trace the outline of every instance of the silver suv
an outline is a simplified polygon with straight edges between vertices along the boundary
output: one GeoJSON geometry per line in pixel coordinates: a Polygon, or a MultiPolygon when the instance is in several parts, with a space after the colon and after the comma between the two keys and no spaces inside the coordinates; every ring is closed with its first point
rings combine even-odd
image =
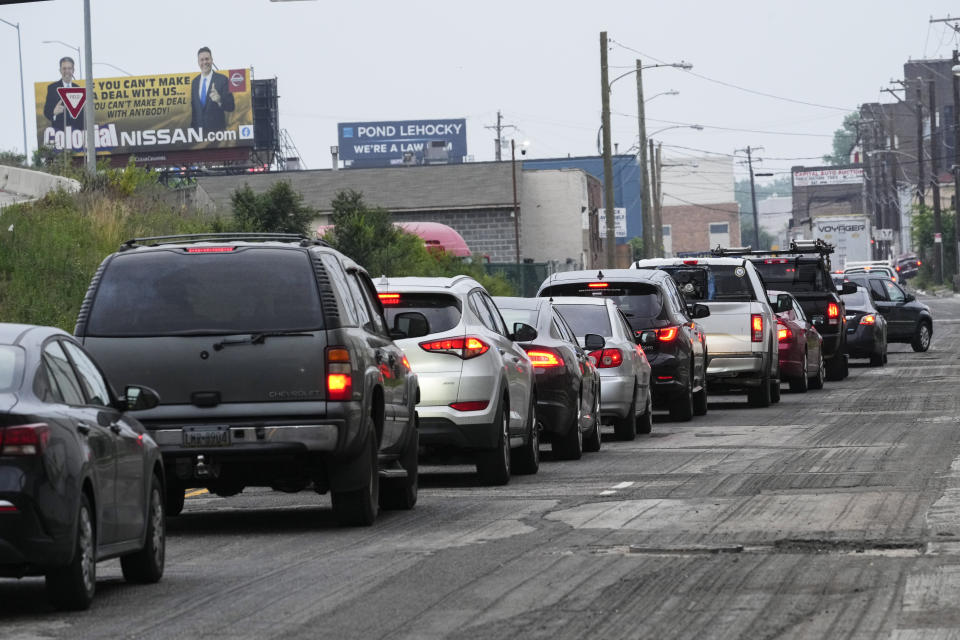
{"type": "Polygon", "coordinates": [[[687,301],[703,303],[709,307],[710,315],[699,320],[706,333],[708,359],[707,378],[710,391],[746,391],[751,406],[764,407],[780,400],[779,364],[776,316],[768,301],[762,279],[751,261],[741,257],[644,259],[636,262],[632,268],[645,269],[661,269],[671,274],[687,301]]]}
{"type": "Polygon", "coordinates": [[[418,407],[420,445],[428,450],[466,452],[475,455],[477,470],[484,483],[494,485],[507,484],[512,473],[536,473],[539,466],[539,436],[535,415],[534,372],[532,364],[524,349],[515,342],[534,340],[538,334],[533,327],[519,322],[508,328],[494,302],[480,283],[465,275],[452,278],[428,277],[381,278],[375,281],[391,335],[403,351],[413,371],[418,375],[421,395],[418,407]]]}

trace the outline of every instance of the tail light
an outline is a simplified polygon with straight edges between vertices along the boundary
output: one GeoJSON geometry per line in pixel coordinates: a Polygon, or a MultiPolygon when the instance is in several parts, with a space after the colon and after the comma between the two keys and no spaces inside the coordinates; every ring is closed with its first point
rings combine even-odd
{"type": "Polygon", "coordinates": [[[770,258],[763,261],[764,264],[785,264],[789,262],[789,260],[785,258],[770,258]]]}
{"type": "Polygon", "coordinates": [[[792,332],[789,327],[782,323],[778,322],[778,342],[785,342],[791,340],[793,336],[792,332]]]}
{"type": "Polygon", "coordinates": [[[6,500],[0,500],[0,513],[14,513],[18,512],[17,507],[12,503],[6,500]]]}
{"type": "Polygon", "coordinates": [[[378,296],[382,305],[395,305],[399,304],[400,300],[400,293],[379,293],[378,296]]]}
{"type": "Polygon", "coordinates": [[[212,246],[208,247],[191,247],[186,249],[186,253],[225,253],[234,251],[235,247],[230,246],[222,247],[217,247],[212,246]]]}
{"type": "Polygon", "coordinates": [[[619,349],[612,348],[610,349],[604,349],[595,351],[590,353],[597,363],[597,368],[614,368],[622,365],[623,357],[619,349]]]}
{"type": "Polygon", "coordinates": [[[482,355],[488,351],[490,347],[480,339],[475,337],[468,336],[423,342],[418,345],[426,351],[433,353],[447,353],[461,358],[465,360],[482,355]]]}
{"type": "Polygon", "coordinates": [[[922,265],[922,262],[919,260],[917,260],[917,265],[918,267],[922,265]]]}
{"type": "Polygon", "coordinates": [[[9,456],[29,456],[41,454],[47,445],[50,435],[50,427],[44,423],[30,424],[0,428],[0,455],[9,456]]]}
{"type": "Polygon", "coordinates": [[[327,368],[327,395],[329,401],[343,401],[352,399],[352,370],[349,350],[342,347],[328,347],[326,352],[327,368]]]}
{"type": "Polygon", "coordinates": [[[876,318],[874,314],[867,314],[862,317],[860,321],[860,325],[874,325],[876,322],[876,318]]]}
{"type": "Polygon", "coordinates": [[[670,326],[672,327],[667,327],[656,329],[655,330],[658,340],[662,342],[669,342],[673,341],[676,337],[678,333],[678,327],[674,326],[670,326]]]}
{"type": "Polygon", "coordinates": [[[538,348],[534,349],[527,349],[526,352],[531,361],[532,365],[536,368],[547,368],[564,367],[564,362],[561,355],[552,350],[543,348],[538,348]]]}
{"type": "Polygon", "coordinates": [[[694,259],[685,259],[684,261],[683,259],[683,264],[688,265],[696,265],[698,264],[698,260],[694,259]]]}
{"type": "Polygon", "coordinates": [[[449,406],[454,409],[461,412],[474,411],[481,411],[486,409],[488,405],[488,401],[466,401],[464,402],[459,402],[451,403],[449,406]]]}
{"type": "Polygon", "coordinates": [[[839,304],[832,302],[828,304],[826,313],[828,320],[828,324],[837,324],[840,313],[839,304]]]}
{"type": "Polygon", "coordinates": [[[751,319],[751,342],[763,342],[763,316],[760,314],[752,314],[751,319]]]}

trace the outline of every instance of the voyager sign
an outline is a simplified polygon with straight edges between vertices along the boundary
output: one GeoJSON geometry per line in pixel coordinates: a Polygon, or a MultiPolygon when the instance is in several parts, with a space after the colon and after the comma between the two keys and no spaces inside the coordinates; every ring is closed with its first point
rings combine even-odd
{"type": "Polygon", "coordinates": [[[348,167],[380,167],[410,165],[462,163],[467,151],[465,119],[365,122],[338,123],[339,156],[348,167]]]}
{"type": "MultiPolygon", "coordinates": [[[[123,153],[151,153],[164,151],[208,149],[254,146],[254,133],[251,88],[251,73],[249,69],[236,69],[215,72],[225,77],[223,94],[212,89],[201,102],[196,82],[199,72],[108,78],[96,78],[94,87],[95,109],[94,133],[98,152],[123,153]]],[[[60,101],[61,82],[49,83],[35,83],[35,96],[38,145],[54,148],[59,151],[81,151],[85,148],[84,112],[80,111],[75,117],[60,101]]],[[[85,87],[85,80],[76,80],[74,86],[85,87]]]]}

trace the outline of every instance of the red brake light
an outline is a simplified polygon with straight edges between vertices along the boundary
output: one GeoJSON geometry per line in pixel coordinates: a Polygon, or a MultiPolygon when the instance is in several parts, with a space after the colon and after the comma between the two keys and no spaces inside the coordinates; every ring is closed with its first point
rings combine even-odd
{"type": "Polygon", "coordinates": [[[590,288],[607,288],[609,287],[609,283],[603,282],[594,282],[588,284],[589,289],[590,288]]]}
{"type": "Polygon", "coordinates": [[[328,400],[335,401],[343,401],[352,399],[352,371],[349,350],[342,347],[328,347],[326,351],[327,371],[326,383],[328,400]]]}
{"type": "Polygon", "coordinates": [[[678,327],[673,326],[657,329],[655,330],[658,340],[664,342],[669,342],[675,339],[678,333],[678,327]]]}
{"type": "Polygon", "coordinates": [[[488,405],[488,401],[466,401],[464,402],[459,402],[451,403],[449,406],[455,410],[464,412],[469,411],[481,411],[486,409],[488,405]]]}
{"type": "Polygon", "coordinates": [[[617,349],[612,348],[610,349],[604,349],[591,352],[590,355],[597,361],[597,368],[614,368],[619,366],[622,364],[623,358],[621,352],[617,349]]]}
{"type": "Polygon", "coordinates": [[[17,507],[12,503],[8,501],[4,500],[0,500],[0,513],[14,513],[18,512],[17,507]]]}
{"type": "Polygon", "coordinates": [[[382,305],[394,305],[399,304],[400,300],[400,294],[396,293],[379,293],[378,297],[380,300],[382,305]]]}
{"type": "Polygon", "coordinates": [[[543,349],[529,349],[527,354],[531,361],[532,365],[536,368],[547,368],[560,367],[564,366],[564,361],[560,355],[552,351],[543,349]]]}
{"type": "Polygon", "coordinates": [[[752,332],[751,333],[751,342],[763,342],[763,316],[759,314],[752,314],[751,325],[752,332]]]}
{"type": "Polygon", "coordinates": [[[918,267],[922,265],[922,262],[919,260],[917,260],[917,265],[918,267]]]}
{"type": "Polygon", "coordinates": [[[186,252],[191,253],[221,253],[232,252],[236,247],[228,246],[230,247],[190,247],[186,249],[186,252]]]}
{"type": "Polygon", "coordinates": [[[47,445],[50,435],[50,427],[44,423],[31,424],[7,427],[0,429],[0,455],[20,456],[40,455],[47,445]]]}
{"type": "Polygon", "coordinates": [[[687,260],[683,260],[683,264],[688,265],[696,265],[698,264],[698,260],[694,259],[685,259],[687,260]]]}
{"type": "Polygon", "coordinates": [[[789,260],[785,258],[770,258],[763,260],[764,264],[785,264],[789,262],[789,260]]]}
{"type": "Polygon", "coordinates": [[[781,323],[778,320],[778,342],[784,342],[790,340],[792,337],[792,333],[790,329],[786,325],[781,323]]]}
{"type": "Polygon", "coordinates": [[[459,337],[423,342],[418,345],[426,351],[437,353],[447,353],[465,359],[469,359],[481,355],[489,350],[489,345],[478,338],[474,337],[459,337]]]}
{"type": "Polygon", "coordinates": [[[840,314],[839,307],[836,303],[832,302],[828,304],[827,311],[827,317],[833,319],[838,318],[840,314]]]}
{"type": "Polygon", "coordinates": [[[862,325],[875,325],[876,321],[875,315],[871,314],[867,314],[861,318],[860,323],[862,325]]]}

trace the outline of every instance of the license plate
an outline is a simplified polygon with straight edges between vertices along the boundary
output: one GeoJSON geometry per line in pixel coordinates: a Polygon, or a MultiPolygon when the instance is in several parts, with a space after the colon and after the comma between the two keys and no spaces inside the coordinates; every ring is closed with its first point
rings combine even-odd
{"type": "Polygon", "coordinates": [[[231,440],[229,426],[194,426],[192,427],[184,427],[183,432],[183,447],[213,447],[230,446],[231,440]]]}

